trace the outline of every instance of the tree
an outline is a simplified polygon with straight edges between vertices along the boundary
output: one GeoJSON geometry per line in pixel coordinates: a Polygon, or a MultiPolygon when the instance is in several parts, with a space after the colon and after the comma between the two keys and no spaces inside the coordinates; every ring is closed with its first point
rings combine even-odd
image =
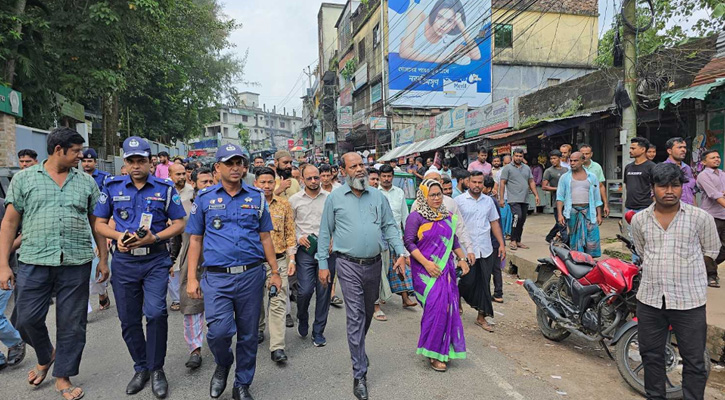
{"type": "Polygon", "coordinates": [[[250,129],[241,123],[237,125],[239,132],[240,143],[242,147],[247,148],[245,149],[250,150],[250,129]]]}

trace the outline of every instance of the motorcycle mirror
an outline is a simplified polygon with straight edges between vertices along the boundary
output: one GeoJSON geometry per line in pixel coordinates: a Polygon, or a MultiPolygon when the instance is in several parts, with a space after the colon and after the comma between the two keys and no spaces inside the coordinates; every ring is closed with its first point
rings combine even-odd
{"type": "Polygon", "coordinates": [[[635,211],[631,210],[625,214],[625,219],[628,224],[631,224],[631,221],[633,217],[636,213],[635,211]]]}

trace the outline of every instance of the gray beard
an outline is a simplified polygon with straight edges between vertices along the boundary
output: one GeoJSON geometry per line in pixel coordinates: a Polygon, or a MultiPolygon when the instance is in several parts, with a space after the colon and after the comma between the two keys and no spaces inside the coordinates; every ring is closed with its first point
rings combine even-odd
{"type": "Polygon", "coordinates": [[[348,175],[347,177],[346,175],[346,183],[352,188],[361,191],[365,190],[365,189],[367,185],[367,176],[366,176],[359,178],[354,178],[348,175]]]}

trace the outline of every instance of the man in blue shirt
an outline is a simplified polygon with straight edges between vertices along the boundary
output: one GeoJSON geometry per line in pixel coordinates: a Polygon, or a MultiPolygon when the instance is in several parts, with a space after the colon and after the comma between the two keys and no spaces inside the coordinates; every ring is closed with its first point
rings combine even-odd
{"type": "Polygon", "coordinates": [[[368,359],[365,350],[365,337],[373,317],[374,304],[378,297],[381,280],[381,254],[380,237],[391,244],[396,254],[401,255],[392,267],[401,275],[405,274],[406,252],[394,217],[388,201],[380,191],[367,185],[367,174],[361,155],[350,151],[341,158],[341,167],[345,169],[346,183],[328,196],[323,212],[318,242],[319,278],[324,287],[331,282],[331,275],[327,265],[331,254],[335,257],[335,266],[345,299],[348,343],[352,358],[354,381],[353,392],[357,399],[368,399],[366,380],[368,359]],[[332,250],[330,253],[330,241],[332,237],[332,250]]]}
{"type": "Polygon", "coordinates": [[[92,176],[95,181],[100,189],[103,187],[105,179],[111,175],[106,172],[97,169],[97,152],[92,148],[88,148],[83,151],[83,158],[81,161],[82,169],[87,173],[92,176]]]}
{"type": "MultiPolygon", "coordinates": [[[[166,352],[168,327],[166,298],[168,276],[172,263],[166,244],[169,239],[183,232],[185,212],[173,183],[167,179],[160,179],[151,175],[151,153],[148,141],[132,135],[123,142],[124,163],[130,175],[108,178],[95,209],[97,231],[108,239],[112,239],[115,249],[112,259],[113,274],[111,278],[124,340],[134,361],[135,373],[126,390],[126,394],[135,394],[142,390],[152,374],[152,391],[157,398],[166,398],[168,386],[163,369],[166,352]],[[146,317],[146,338],[142,326],[142,317],[146,317]],[[115,229],[108,224],[111,216],[115,223],[115,229]]],[[[107,265],[107,255],[101,253],[100,264],[107,265]]]]}
{"type": "Polygon", "coordinates": [[[260,190],[243,182],[242,177],[246,164],[241,147],[229,143],[218,148],[215,167],[220,183],[200,191],[192,207],[186,231],[191,235],[188,256],[187,292],[190,298],[201,298],[203,294],[208,329],[207,340],[217,365],[210,384],[210,397],[219,398],[226,388],[228,374],[234,361],[234,355],[231,349],[232,338],[236,333],[236,366],[233,396],[234,400],[253,399],[249,390],[255,373],[259,319],[266,275],[265,260],[270,266],[270,296],[274,297],[282,284],[271,234],[273,226],[265,198],[260,190]],[[200,285],[196,275],[202,248],[204,273],[200,285]]]}

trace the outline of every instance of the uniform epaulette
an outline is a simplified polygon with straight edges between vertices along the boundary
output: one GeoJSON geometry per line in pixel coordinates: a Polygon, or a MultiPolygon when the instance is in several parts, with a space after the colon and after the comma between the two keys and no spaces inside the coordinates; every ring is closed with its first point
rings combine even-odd
{"type": "Polygon", "coordinates": [[[122,182],[123,182],[130,177],[129,176],[125,176],[121,175],[122,176],[111,176],[107,177],[104,181],[104,185],[108,185],[117,183],[122,182]]]}
{"type": "Polygon", "coordinates": [[[197,195],[197,198],[204,195],[209,192],[218,185],[214,185],[207,187],[199,191],[197,195]]]}
{"type": "Polygon", "coordinates": [[[167,178],[156,178],[156,181],[160,183],[164,184],[168,186],[174,186],[174,185],[173,181],[167,178]]]}

